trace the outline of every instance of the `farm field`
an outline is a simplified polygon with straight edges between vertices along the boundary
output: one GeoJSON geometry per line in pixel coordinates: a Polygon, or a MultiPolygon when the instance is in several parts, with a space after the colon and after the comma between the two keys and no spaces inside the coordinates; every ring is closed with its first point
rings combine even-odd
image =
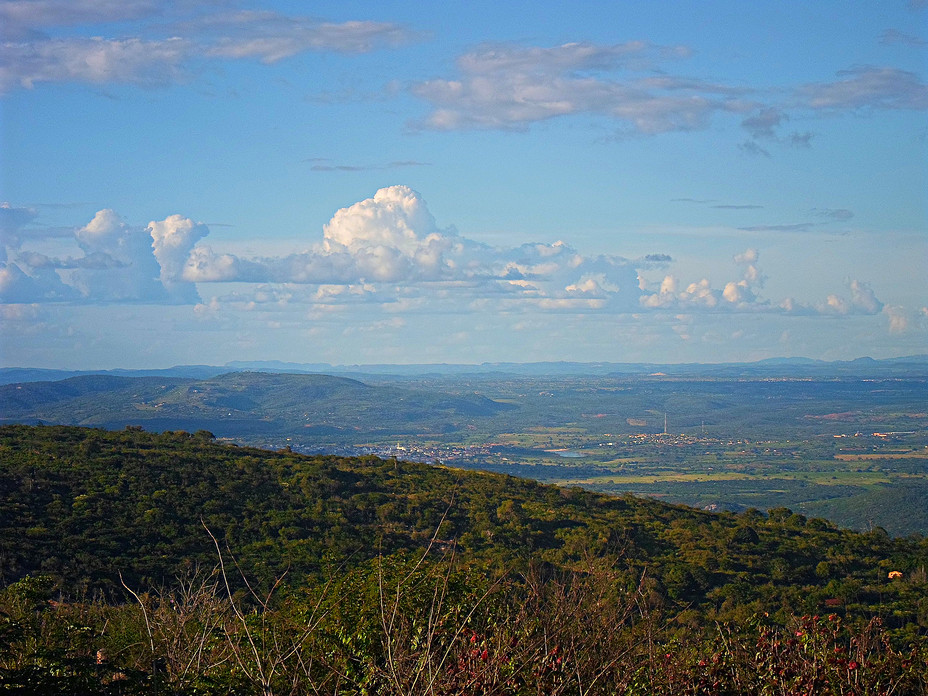
{"type": "Polygon", "coordinates": [[[470,429],[458,443],[406,442],[396,456],[415,455],[457,466],[489,469],[568,486],[575,485],[605,493],[642,495],[713,510],[789,508],[804,515],[826,517],[842,525],[863,530],[882,527],[895,534],[928,533],[928,417],[924,411],[928,400],[924,379],[860,380],[660,379],[563,378],[556,380],[483,381],[481,394],[518,407],[493,419],[506,421],[510,427],[500,431],[470,429]]]}

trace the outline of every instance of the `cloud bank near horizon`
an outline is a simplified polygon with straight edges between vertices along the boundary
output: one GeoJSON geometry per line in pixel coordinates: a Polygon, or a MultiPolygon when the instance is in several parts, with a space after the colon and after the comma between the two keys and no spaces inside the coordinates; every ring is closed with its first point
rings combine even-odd
{"type": "Polygon", "coordinates": [[[528,242],[514,247],[493,247],[461,236],[453,226],[440,227],[420,195],[405,185],[382,188],[371,197],[336,211],[316,240],[309,239],[305,250],[274,257],[244,257],[215,250],[207,243],[209,227],[178,214],[135,227],[107,208],[98,212],[90,222],[72,231],[70,252],[52,256],[33,249],[35,210],[0,205],[0,302],[7,304],[196,304],[198,314],[208,315],[225,307],[252,308],[261,305],[308,306],[318,313],[356,304],[379,304],[390,312],[516,312],[625,314],[648,313],[740,313],[815,316],[886,315],[897,332],[906,328],[904,311],[896,306],[887,310],[866,282],[852,278],[844,290],[832,292],[819,301],[764,297],[765,274],[759,268],[760,251],[751,247],[731,259],[732,279],[714,287],[706,277],[683,280],[672,273],[650,278],[675,263],[670,256],[656,252],[634,260],[616,255],[585,255],[563,240],[552,244],[528,242]],[[203,302],[198,288],[215,287],[211,301],[203,302]]]}

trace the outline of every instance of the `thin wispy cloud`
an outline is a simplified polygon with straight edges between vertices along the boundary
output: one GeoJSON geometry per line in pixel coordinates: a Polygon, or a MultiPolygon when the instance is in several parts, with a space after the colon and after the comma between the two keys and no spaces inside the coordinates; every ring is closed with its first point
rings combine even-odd
{"type": "Polygon", "coordinates": [[[810,148],[815,135],[814,133],[807,131],[805,132],[794,132],[789,135],[788,142],[791,146],[798,148],[810,148]]]}
{"type": "Polygon", "coordinates": [[[921,38],[915,35],[899,31],[891,28],[884,31],[880,38],[880,43],[884,45],[903,45],[913,47],[921,47],[928,46],[928,42],[921,38]]]}
{"type": "Polygon", "coordinates": [[[751,140],[747,140],[738,145],[739,149],[749,155],[769,158],[772,156],[770,152],[755,141],[751,140]]]}
{"type": "Polygon", "coordinates": [[[273,63],[305,51],[355,53],[365,53],[381,47],[401,45],[412,38],[411,32],[395,24],[370,21],[351,21],[340,23],[323,22],[309,17],[283,15],[272,11],[243,11],[205,15],[180,26],[184,31],[200,36],[207,56],[236,59],[254,58],[264,63],[273,63]]]}
{"type": "Polygon", "coordinates": [[[828,208],[813,208],[809,213],[817,217],[824,217],[839,221],[847,221],[854,217],[853,211],[843,208],[836,209],[828,208]]]}
{"type": "Polygon", "coordinates": [[[707,206],[712,209],[731,210],[750,210],[763,209],[764,205],[754,204],[720,203],[714,199],[675,198],[669,202],[688,203],[707,206]]]}
{"type": "MultiPolygon", "coordinates": [[[[745,154],[766,158],[774,156],[767,143],[809,149],[815,136],[813,131],[782,132],[796,111],[807,113],[898,109],[921,110],[928,108],[928,87],[916,73],[885,66],[854,66],[838,72],[835,81],[800,85],[770,93],[758,89],[672,74],[692,53],[686,46],[661,47],[638,41],[611,46],[580,43],[546,47],[507,44],[484,46],[459,57],[454,78],[428,80],[411,86],[412,93],[429,104],[432,110],[417,126],[440,131],[483,129],[522,130],[547,119],[585,116],[613,121],[620,131],[642,135],[707,129],[715,118],[738,114],[750,138],[737,146],[745,154]]],[[[896,41],[903,37],[889,34],[896,41]]]]}
{"type": "MultiPolygon", "coordinates": [[[[139,1],[123,3],[108,2],[75,3],[58,0],[38,0],[34,2],[11,2],[0,5],[0,18],[8,20],[0,48],[0,93],[47,83],[130,84],[145,87],[162,87],[191,77],[198,65],[216,60],[256,60],[269,65],[304,52],[364,53],[413,41],[413,33],[398,24],[371,21],[326,22],[305,16],[285,15],[270,11],[207,12],[166,24],[149,23],[138,36],[78,36],[48,33],[56,28],[82,24],[110,23],[128,19],[154,19],[164,12],[163,4],[139,1]]],[[[187,2],[172,7],[183,14],[187,2]]]]}
{"type": "Polygon", "coordinates": [[[739,227],[740,230],[754,232],[804,232],[809,231],[815,227],[818,223],[802,222],[804,223],[784,224],[759,225],[739,227]]]}
{"type": "Polygon", "coordinates": [[[583,114],[605,116],[636,132],[646,134],[701,129],[707,126],[713,114],[722,111],[742,111],[748,108],[740,99],[748,90],[697,79],[666,75],[653,76],[654,69],[668,61],[680,60],[690,55],[689,49],[682,46],[658,46],[639,41],[609,46],[581,43],[573,43],[550,47],[510,45],[486,45],[457,59],[458,76],[454,79],[436,79],[414,85],[411,92],[434,107],[421,126],[436,130],[481,129],[523,129],[533,123],[552,118],[583,114]]]}
{"type": "Polygon", "coordinates": [[[353,165],[332,163],[331,160],[324,158],[310,158],[303,161],[313,163],[310,170],[318,172],[356,172],[401,169],[401,168],[431,166],[430,163],[412,160],[392,161],[384,164],[353,165]]]}
{"type": "MultiPolygon", "coordinates": [[[[5,0],[0,5],[0,36],[14,40],[18,40],[41,37],[45,29],[56,27],[67,27],[85,24],[113,23],[128,20],[159,16],[165,11],[165,4],[154,0],[5,0]]],[[[182,2],[175,5],[191,4],[182,2]]]]}
{"type": "Polygon", "coordinates": [[[873,66],[856,66],[837,73],[838,81],[805,85],[796,90],[804,106],[817,110],[904,109],[909,110],[928,110],[928,85],[915,73],[897,68],[873,66]]]}
{"type": "Polygon", "coordinates": [[[349,172],[370,171],[371,167],[352,165],[340,165],[316,164],[311,167],[311,171],[326,172],[349,172]]]}

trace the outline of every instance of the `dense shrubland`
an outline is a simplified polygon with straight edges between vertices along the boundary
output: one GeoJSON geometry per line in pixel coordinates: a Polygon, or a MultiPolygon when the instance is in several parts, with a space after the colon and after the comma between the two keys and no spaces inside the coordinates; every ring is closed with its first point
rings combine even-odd
{"type": "Polygon", "coordinates": [[[893,539],[879,529],[859,535],[785,510],[716,515],[647,500],[608,497],[499,476],[376,459],[309,457],[219,445],[206,433],[105,432],[72,427],[0,428],[0,689],[12,693],[150,694],[364,694],[909,694],[926,693],[928,544],[921,538],[893,539]]]}
{"type": "Polygon", "coordinates": [[[155,592],[127,592],[127,603],[49,600],[48,586],[31,577],[8,586],[0,596],[0,689],[13,693],[62,694],[566,694],[921,694],[928,688],[928,644],[921,640],[896,644],[877,618],[851,627],[835,614],[794,618],[781,625],[762,616],[745,623],[681,627],[645,578],[637,589],[625,590],[611,566],[599,562],[580,572],[550,575],[537,568],[524,575],[490,579],[456,567],[451,558],[437,560],[393,559],[354,570],[328,584],[229,594],[220,573],[195,573],[155,592]]]}

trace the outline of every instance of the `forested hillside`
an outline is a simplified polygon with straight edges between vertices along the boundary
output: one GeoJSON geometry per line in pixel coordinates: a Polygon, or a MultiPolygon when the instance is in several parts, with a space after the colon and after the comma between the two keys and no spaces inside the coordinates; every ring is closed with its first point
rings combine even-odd
{"type": "Polygon", "coordinates": [[[180,377],[127,377],[104,375],[86,375],[53,382],[31,382],[0,386],[0,423],[39,422],[117,428],[141,422],[150,430],[214,428],[224,435],[244,437],[270,433],[281,437],[348,436],[384,432],[392,436],[415,432],[440,433],[458,428],[462,419],[491,416],[512,408],[475,394],[453,395],[432,390],[416,390],[393,386],[371,386],[349,378],[314,374],[278,374],[235,372],[200,380],[180,377]]]}
{"type": "Polygon", "coordinates": [[[850,674],[842,652],[867,639],[871,665],[914,689],[924,675],[923,633],[928,625],[928,542],[920,538],[892,539],[880,529],[858,534],[781,509],[720,515],[633,497],[612,497],[502,476],[374,458],[349,459],[257,450],[216,443],[209,432],[152,434],[135,428],[115,432],[54,426],[0,428],[0,582],[0,663],[9,684],[21,684],[37,669],[54,687],[54,674],[41,672],[53,660],[73,660],[59,678],[88,679],[85,693],[115,693],[113,684],[144,690],[156,682],[181,693],[263,692],[287,692],[277,677],[338,686],[341,692],[364,693],[365,679],[385,693],[587,693],[619,682],[618,665],[626,669],[625,693],[673,693],[674,679],[734,683],[750,672],[760,673],[753,641],[781,639],[784,629],[820,641],[806,650],[784,642],[781,651],[799,680],[806,660],[822,660],[842,680],[850,674]],[[209,628],[216,665],[201,645],[202,668],[169,667],[168,644],[209,628]],[[233,652],[274,624],[280,669],[269,675],[270,643],[246,660],[233,652]],[[398,684],[427,663],[442,676],[445,692],[398,684]],[[678,676],[657,664],[654,651],[678,650],[686,638],[678,676]],[[598,652],[581,665],[581,637],[599,621],[598,652]],[[92,658],[103,647],[123,651],[109,673],[92,658]],[[179,628],[179,607],[203,612],[204,601],[216,607],[179,628]],[[720,630],[733,641],[726,654],[712,637],[720,630]],[[647,675],[631,669],[649,654],[647,675]],[[457,688],[479,672],[480,687],[457,688]],[[519,658],[513,642],[524,639],[527,653],[519,658]],[[86,627],[78,640],[65,625],[86,627]],[[226,576],[212,571],[223,560],[226,576]],[[397,663],[401,643],[407,665],[397,663]]]}

